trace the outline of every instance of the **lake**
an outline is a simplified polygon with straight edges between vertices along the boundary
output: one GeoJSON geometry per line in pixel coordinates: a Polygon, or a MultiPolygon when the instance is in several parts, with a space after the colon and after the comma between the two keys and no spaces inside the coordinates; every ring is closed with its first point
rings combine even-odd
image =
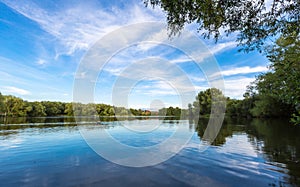
{"type": "MultiPolygon", "coordinates": [[[[152,146],[160,143],[170,136],[179,126],[188,130],[192,133],[192,137],[182,150],[166,161],[152,166],[142,167],[126,167],[111,162],[101,157],[87,144],[73,118],[38,118],[26,119],[18,118],[10,119],[5,122],[13,124],[0,124],[0,186],[109,186],[223,186],[300,186],[300,127],[291,125],[285,120],[264,120],[226,119],[218,135],[212,144],[205,150],[200,150],[201,139],[207,126],[207,119],[202,119],[196,124],[192,121],[186,120],[166,119],[161,121],[158,128],[148,133],[138,133],[134,135],[116,121],[107,120],[101,124],[92,123],[90,119],[82,120],[81,126],[86,124],[92,133],[107,131],[118,141],[134,147],[152,146]]],[[[151,124],[155,119],[143,119],[127,120],[126,123],[130,125],[141,124],[151,124]]],[[[122,153],[115,152],[115,157],[122,156],[122,153]]],[[[161,153],[157,152],[156,157],[161,153]]]]}

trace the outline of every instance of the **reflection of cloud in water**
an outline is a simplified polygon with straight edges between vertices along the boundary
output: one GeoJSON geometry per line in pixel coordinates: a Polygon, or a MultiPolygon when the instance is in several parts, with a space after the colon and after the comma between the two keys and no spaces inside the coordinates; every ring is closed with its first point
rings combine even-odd
{"type": "Polygon", "coordinates": [[[19,147],[19,145],[23,143],[24,141],[25,140],[17,136],[13,136],[13,137],[6,139],[0,141],[0,150],[2,150],[14,148],[19,147]]]}
{"type": "Polygon", "coordinates": [[[226,143],[219,148],[221,149],[217,149],[218,152],[223,153],[241,154],[250,156],[257,157],[258,155],[257,151],[250,142],[246,134],[237,134],[239,135],[234,135],[231,137],[227,137],[226,139],[226,143]]]}

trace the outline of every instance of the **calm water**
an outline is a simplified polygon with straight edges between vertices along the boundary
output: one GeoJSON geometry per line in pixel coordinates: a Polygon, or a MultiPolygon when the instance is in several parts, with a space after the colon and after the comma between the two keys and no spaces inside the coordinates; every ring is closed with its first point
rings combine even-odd
{"type": "MultiPolygon", "coordinates": [[[[139,168],[132,168],[114,164],[102,158],[89,147],[82,137],[73,119],[69,118],[36,118],[31,120],[17,119],[7,121],[7,123],[15,123],[10,125],[0,125],[0,186],[101,186],[207,186],[300,186],[300,127],[289,125],[286,121],[276,120],[226,120],[218,136],[212,145],[205,152],[200,152],[198,148],[206,126],[207,120],[200,120],[198,124],[183,120],[165,120],[161,125],[162,127],[148,134],[129,135],[117,122],[105,122],[105,128],[120,142],[133,146],[149,146],[159,143],[169,136],[178,125],[183,125],[194,133],[190,142],[176,155],[167,161],[154,166],[139,168]]],[[[99,125],[87,122],[93,131],[99,130],[99,125]]],[[[130,124],[141,123],[143,121],[135,120],[129,121],[130,124]]],[[[147,123],[151,122],[150,118],[147,123]]]]}

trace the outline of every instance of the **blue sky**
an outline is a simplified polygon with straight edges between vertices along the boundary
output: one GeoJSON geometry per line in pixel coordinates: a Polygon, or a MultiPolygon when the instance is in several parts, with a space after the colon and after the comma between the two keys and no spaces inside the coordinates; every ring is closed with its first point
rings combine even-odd
{"type": "MultiPolygon", "coordinates": [[[[0,0],[0,92],[5,95],[12,94],[31,101],[38,100],[65,101],[70,103],[73,99],[73,87],[75,75],[80,62],[89,49],[103,36],[115,30],[127,25],[149,21],[165,21],[164,13],[159,9],[145,8],[141,1],[116,1],[112,0],[90,1],[46,1],[34,0],[30,1],[0,0]]],[[[95,85],[95,102],[112,104],[112,86],[121,74],[132,62],[151,57],[157,57],[166,59],[175,63],[189,75],[196,92],[208,88],[208,84],[202,72],[195,72],[194,64],[179,51],[162,45],[145,44],[140,46],[133,46],[118,53],[106,65],[95,85]]],[[[196,32],[196,26],[192,24],[187,26],[187,30],[193,32],[204,42],[219,64],[225,83],[225,95],[234,98],[241,98],[248,84],[255,79],[255,75],[267,71],[268,60],[257,52],[246,53],[238,52],[235,41],[235,34],[223,38],[216,44],[211,40],[203,40],[200,34],[196,32]]],[[[148,108],[153,100],[162,100],[165,106],[181,106],[176,89],[166,82],[158,79],[140,80],[132,89],[130,95],[128,95],[129,107],[142,108],[148,108]]],[[[152,73],[157,76],[158,71],[152,73]]]]}

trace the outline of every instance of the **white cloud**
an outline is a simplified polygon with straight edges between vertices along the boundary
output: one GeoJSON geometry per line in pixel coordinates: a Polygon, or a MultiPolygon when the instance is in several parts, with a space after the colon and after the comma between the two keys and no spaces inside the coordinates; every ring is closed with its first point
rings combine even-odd
{"type": "Polygon", "coordinates": [[[6,94],[11,94],[26,95],[30,95],[31,93],[29,91],[19,88],[11,86],[6,86],[2,88],[3,93],[6,94]]]}
{"type": "Polygon", "coordinates": [[[244,74],[255,73],[264,72],[268,71],[268,68],[265,66],[259,66],[253,67],[246,66],[242,67],[237,67],[235,68],[222,71],[222,75],[224,76],[228,76],[240,74],[244,74]]]}
{"type": "Polygon", "coordinates": [[[194,88],[190,80],[188,75],[177,66],[159,58],[148,58],[148,59],[141,61],[137,63],[133,63],[122,71],[119,75],[118,73],[119,80],[118,84],[123,85],[127,84],[131,81],[151,81],[156,80],[156,88],[163,89],[168,88],[166,87],[171,87],[178,90],[182,92],[187,92],[194,91],[194,88]]]}
{"type": "Polygon", "coordinates": [[[202,84],[204,85],[199,86],[195,86],[195,88],[197,91],[198,92],[203,91],[210,88],[208,85],[202,84]]]}
{"type": "Polygon", "coordinates": [[[135,93],[152,96],[165,96],[170,95],[168,96],[175,95],[179,95],[179,94],[176,89],[170,83],[170,82],[159,80],[154,80],[148,81],[150,80],[145,80],[143,85],[138,85],[135,87],[134,88],[132,92],[135,93]]]}
{"type": "Polygon", "coordinates": [[[193,62],[193,60],[184,55],[185,56],[181,56],[178,58],[174,59],[169,62],[174,63],[180,64],[181,63],[193,62]]]}
{"type": "Polygon", "coordinates": [[[132,5],[124,5],[124,9],[120,9],[115,7],[109,7],[105,9],[99,5],[83,3],[78,3],[71,6],[70,5],[66,6],[64,10],[60,9],[58,10],[54,9],[54,10],[45,9],[32,2],[26,1],[3,1],[7,5],[24,16],[34,21],[40,25],[40,27],[57,39],[60,45],[56,46],[56,57],[62,54],[72,55],[77,50],[86,50],[99,39],[103,35],[116,29],[123,25],[147,21],[162,20],[162,11],[154,11],[145,8],[141,2],[132,5]]]}
{"type": "Polygon", "coordinates": [[[14,148],[21,146],[22,142],[24,142],[24,139],[20,138],[20,136],[11,136],[13,137],[8,136],[9,138],[1,140],[0,143],[0,150],[2,150],[14,148]]]}
{"type": "Polygon", "coordinates": [[[143,91],[143,94],[151,96],[180,96],[179,93],[178,93],[174,90],[158,89],[150,89],[152,90],[143,91]]]}
{"type": "Polygon", "coordinates": [[[237,46],[237,42],[233,41],[227,41],[229,42],[218,43],[214,45],[209,47],[211,53],[213,54],[217,54],[226,50],[228,50],[236,47],[237,46]]]}
{"type": "Polygon", "coordinates": [[[233,79],[225,79],[225,96],[232,97],[230,98],[242,99],[244,94],[246,90],[248,85],[256,79],[254,78],[240,77],[236,77],[233,79]]]}
{"type": "Polygon", "coordinates": [[[216,77],[220,75],[225,76],[241,75],[243,74],[260,73],[267,72],[268,70],[269,69],[265,66],[258,66],[254,67],[244,66],[242,67],[235,67],[231,69],[223,70],[220,72],[214,73],[216,74],[211,75],[211,77],[216,77]]]}
{"type": "Polygon", "coordinates": [[[206,79],[203,75],[202,77],[198,76],[192,76],[190,75],[189,77],[191,81],[196,82],[198,82],[203,83],[208,81],[206,79]]]}
{"type": "Polygon", "coordinates": [[[200,35],[205,31],[201,30],[197,33],[195,32],[196,30],[198,31],[198,24],[195,22],[192,23],[186,26],[187,29],[194,32],[198,37],[202,39],[203,43],[205,44],[212,54],[214,54],[214,55],[224,51],[229,50],[233,48],[237,47],[238,42],[236,42],[238,32],[236,32],[232,33],[227,36],[227,33],[224,31],[228,29],[229,28],[221,28],[220,31],[220,37],[216,43],[215,39],[212,37],[209,39],[203,39],[204,38],[200,35]]]}
{"type": "Polygon", "coordinates": [[[36,63],[39,65],[43,65],[46,64],[46,61],[42,59],[38,59],[36,63]]]}

